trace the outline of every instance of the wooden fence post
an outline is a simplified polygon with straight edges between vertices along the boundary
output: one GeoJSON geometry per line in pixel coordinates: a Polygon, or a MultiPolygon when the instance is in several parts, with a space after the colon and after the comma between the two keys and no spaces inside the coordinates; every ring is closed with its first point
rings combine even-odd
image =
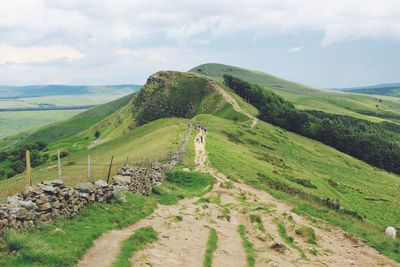
{"type": "Polygon", "coordinates": [[[90,179],[91,173],[91,162],[90,155],[88,155],[88,179],[90,179]]]}
{"type": "Polygon", "coordinates": [[[129,156],[127,156],[126,161],[124,165],[124,167],[126,167],[128,163],[129,156]]]}
{"type": "Polygon", "coordinates": [[[30,151],[28,150],[26,150],[26,156],[25,154],[26,162],[26,184],[28,185],[32,185],[31,169],[30,158],[30,151]]]}
{"type": "Polygon", "coordinates": [[[58,167],[58,174],[60,181],[62,178],[61,163],[60,154],[60,150],[57,150],[58,167]]]}
{"type": "Polygon", "coordinates": [[[111,158],[108,174],[107,183],[109,183],[110,176],[111,176],[112,165],[113,159],[113,155],[111,158]]]}

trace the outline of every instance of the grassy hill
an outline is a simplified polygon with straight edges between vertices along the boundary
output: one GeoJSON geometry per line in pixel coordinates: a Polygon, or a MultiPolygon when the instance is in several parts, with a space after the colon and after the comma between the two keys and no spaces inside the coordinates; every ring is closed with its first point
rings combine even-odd
{"type": "Polygon", "coordinates": [[[209,77],[188,73],[169,71],[161,71],[150,76],[147,82],[139,92],[133,97],[131,101],[119,110],[94,126],[83,134],[87,136],[92,136],[97,130],[102,133],[101,138],[108,140],[123,135],[127,133],[136,127],[157,119],[171,117],[191,118],[197,114],[209,113],[232,118],[236,116],[240,119],[246,119],[240,114],[234,111],[233,109],[214,88],[216,86],[225,86],[221,83],[214,83],[209,77]]]}
{"type": "MultiPolygon", "coordinates": [[[[20,136],[1,141],[1,146],[45,140],[49,145],[50,153],[62,148],[72,153],[62,159],[64,180],[70,185],[87,179],[87,158],[90,154],[93,168],[90,180],[107,177],[109,159],[114,156],[113,174],[127,161],[132,164],[145,163],[151,160],[167,160],[170,152],[178,146],[186,132],[188,121],[200,122],[206,125],[208,134],[206,145],[210,164],[219,171],[227,175],[229,179],[246,183],[270,193],[276,197],[290,203],[297,213],[320,218],[357,236],[381,252],[399,261],[400,243],[385,236],[383,230],[390,225],[400,228],[399,192],[400,188],[400,177],[376,168],[323,144],[284,130],[261,121],[252,129],[249,116],[256,116],[259,111],[222,84],[221,75],[227,73],[269,87],[279,94],[296,103],[297,107],[309,109],[322,109],[327,112],[346,114],[376,120],[382,120],[376,114],[364,115],[356,107],[363,107],[365,112],[373,112],[374,97],[331,93],[317,90],[260,73],[223,65],[207,64],[193,69],[198,73],[184,73],[169,71],[158,72],[150,77],[141,91],[82,113],[65,122],[50,125],[24,137],[20,136]],[[223,90],[234,99],[244,112],[239,113],[219,92],[223,90]],[[329,207],[330,200],[340,203],[341,209],[329,207]],[[96,139],[95,132],[99,132],[97,146],[87,147],[96,139]],[[351,107],[346,107],[348,103],[352,103],[351,107]]],[[[57,167],[54,160],[49,160],[46,164],[33,169],[33,181],[48,180],[57,178],[57,167]]],[[[0,181],[0,188],[14,192],[22,188],[21,178],[17,176],[5,181],[0,181]]],[[[193,142],[181,167],[194,168],[194,147],[193,142]]],[[[389,106],[395,113],[398,103],[389,97],[379,102],[389,106]]]]}
{"type": "Polygon", "coordinates": [[[395,83],[391,84],[383,84],[371,86],[358,87],[346,88],[334,89],[337,90],[347,92],[364,94],[381,95],[400,97],[400,83],[395,83]]]}
{"type": "Polygon", "coordinates": [[[343,92],[336,92],[324,91],[304,85],[282,79],[262,72],[245,69],[227,65],[210,63],[198,66],[190,70],[190,71],[222,79],[223,74],[228,74],[258,85],[267,87],[295,104],[299,108],[325,111],[331,113],[350,115],[355,117],[367,119],[373,121],[391,120],[399,122],[400,118],[400,99],[388,96],[374,96],[355,94],[343,92]]]}
{"type": "Polygon", "coordinates": [[[247,183],[257,188],[268,191],[276,197],[292,203],[299,213],[304,213],[321,218],[343,228],[347,231],[358,236],[378,249],[399,260],[398,248],[400,244],[389,240],[384,236],[383,231],[389,224],[400,228],[400,211],[397,207],[400,203],[400,197],[397,193],[400,189],[400,177],[376,168],[325,145],[260,121],[254,130],[248,122],[237,124],[224,119],[209,115],[199,115],[194,119],[207,125],[209,132],[208,140],[206,144],[211,165],[221,172],[225,173],[230,179],[247,183]],[[338,200],[346,210],[355,212],[366,219],[361,221],[349,215],[332,210],[324,206],[320,201],[328,198],[338,200]]]}

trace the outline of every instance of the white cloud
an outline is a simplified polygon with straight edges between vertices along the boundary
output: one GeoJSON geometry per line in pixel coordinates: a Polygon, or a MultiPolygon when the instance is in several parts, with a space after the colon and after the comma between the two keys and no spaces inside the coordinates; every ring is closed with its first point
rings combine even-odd
{"type": "Polygon", "coordinates": [[[76,49],[68,46],[43,46],[21,47],[12,46],[8,45],[0,44],[0,64],[11,63],[15,63],[19,64],[31,62],[45,62],[60,59],[73,60],[77,60],[81,59],[85,57],[85,55],[76,49]]]}
{"type": "Polygon", "coordinates": [[[288,50],[289,54],[290,53],[300,52],[303,48],[303,46],[292,46],[294,47],[290,47],[288,50]]]}
{"type": "MultiPolygon", "coordinates": [[[[126,66],[125,57],[136,61],[134,66],[139,68],[132,71],[144,70],[139,66],[157,62],[171,68],[184,66],[181,62],[192,63],[204,55],[219,54],[228,58],[233,56],[224,54],[228,45],[259,43],[266,42],[265,36],[293,35],[298,36],[305,32],[317,34],[319,44],[326,46],[336,43],[369,38],[400,41],[400,1],[396,0],[246,0],[172,0],[86,0],[20,0],[0,1],[0,63],[11,62],[22,64],[32,62],[47,62],[46,72],[61,76],[62,69],[75,68],[81,70],[73,73],[76,78],[79,72],[83,81],[85,75],[92,77],[105,74],[98,72],[98,66],[107,66],[107,71],[116,71],[126,66]],[[62,66],[53,60],[65,58],[68,64],[62,66]],[[192,51],[181,55],[181,51],[192,51]]],[[[292,52],[300,51],[301,47],[292,47],[287,51],[292,52]]],[[[213,58],[205,58],[204,62],[216,60],[213,58]]],[[[303,40],[294,40],[300,44],[303,40]]]]}

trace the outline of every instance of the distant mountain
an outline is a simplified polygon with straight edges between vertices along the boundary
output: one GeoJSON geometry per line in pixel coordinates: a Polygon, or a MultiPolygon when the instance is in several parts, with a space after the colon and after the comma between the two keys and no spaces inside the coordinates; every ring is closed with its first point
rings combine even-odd
{"type": "Polygon", "coordinates": [[[121,85],[111,85],[89,86],[82,86],[60,85],[43,85],[21,86],[0,86],[0,98],[6,98],[10,99],[14,98],[35,97],[47,96],[62,95],[78,95],[98,93],[103,94],[121,93],[124,92],[129,93],[137,91],[140,89],[141,85],[127,84],[123,84],[121,85]]]}
{"type": "Polygon", "coordinates": [[[387,84],[381,84],[377,85],[360,87],[344,88],[334,89],[334,90],[347,92],[358,93],[369,94],[378,95],[382,95],[400,97],[400,83],[391,83],[387,84]]]}

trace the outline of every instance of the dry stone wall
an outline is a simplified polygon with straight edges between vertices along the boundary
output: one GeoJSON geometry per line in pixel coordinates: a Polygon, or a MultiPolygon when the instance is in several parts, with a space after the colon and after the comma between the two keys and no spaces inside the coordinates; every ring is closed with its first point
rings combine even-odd
{"type": "Polygon", "coordinates": [[[131,167],[127,166],[123,167],[113,178],[113,182],[111,185],[103,180],[99,180],[95,182],[87,182],[79,184],[74,187],[67,187],[62,180],[45,181],[34,186],[30,186],[24,189],[24,191],[9,198],[6,204],[0,204],[0,231],[7,228],[22,229],[33,227],[39,223],[48,222],[55,218],[62,217],[70,217],[75,215],[83,208],[91,203],[98,203],[109,202],[115,198],[117,192],[122,191],[127,191],[142,195],[150,195],[152,191],[152,187],[160,183],[164,180],[166,171],[174,169],[185,153],[192,128],[189,123],[189,130],[184,139],[182,144],[173,154],[170,162],[164,163],[154,162],[150,170],[140,167],[135,166],[131,167]]]}

